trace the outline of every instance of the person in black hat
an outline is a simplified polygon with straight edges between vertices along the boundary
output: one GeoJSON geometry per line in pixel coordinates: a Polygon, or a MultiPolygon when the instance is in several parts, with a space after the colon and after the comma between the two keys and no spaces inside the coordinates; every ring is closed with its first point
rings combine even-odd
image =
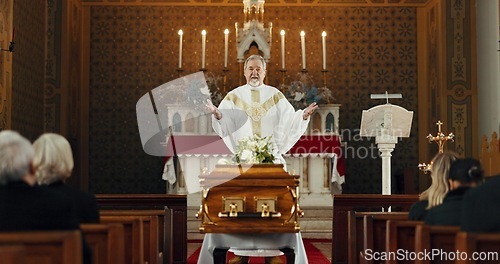
{"type": "Polygon", "coordinates": [[[464,195],[468,190],[477,186],[483,182],[484,174],[479,161],[472,158],[467,158],[463,159],[458,159],[452,163],[450,167],[448,183],[450,190],[445,197],[442,204],[431,209],[429,211],[425,219],[425,224],[430,225],[436,225],[459,226],[461,225],[462,204],[464,195]]]}

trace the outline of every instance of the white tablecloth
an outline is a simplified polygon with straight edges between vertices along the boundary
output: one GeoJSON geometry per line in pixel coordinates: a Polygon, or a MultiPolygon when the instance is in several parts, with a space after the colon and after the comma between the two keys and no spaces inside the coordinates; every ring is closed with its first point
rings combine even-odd
{"type": "Polygon", "coordinates": [[[295,264],[308,264],[307,256],[300,232],[298,233],[287,233],[265,234],[219,234],[213,233],[205,234],[198,260],[198,264],[213,264],[213,252],[215,248],[229,248],[252,249],[276,249],[288,247],[294,250],[295,254],[295,264]]]}

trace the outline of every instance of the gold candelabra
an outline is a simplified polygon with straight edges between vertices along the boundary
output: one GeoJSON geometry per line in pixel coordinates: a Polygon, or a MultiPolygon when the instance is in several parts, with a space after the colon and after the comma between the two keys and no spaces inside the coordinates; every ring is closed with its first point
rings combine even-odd
{"type": "Polygon", "coordinates": [[[327,77],[326,79],[327,70],[322,70],[323,76],[323,87],[327,87],[327,77]]]}
{"type": "Polygon", "coordinates": [[[285,75],[286,71],[283,67],[283,69],[281,69],[281,81],[282,93],[284,94],[286,89],[285,84],[285,75]]]}
{"type": "Polygon", "coordinates": [[[228,70],[227,67],[224,67],[223,72],[223,92],[225,95],[226,91],[227,75],[228,70]]]}
{"type": "MultiPolygon", "coordinates": [[[[439,120],[436,124],[438,127],[438,132],[435,137],[431,134],[429,134],[426,138],[428,139],[429,143],[436,142],[438,145],[439,153],[443,153],[444,149],[444,144],[448,141],[454,141],[454,137],[455,137],[453,133],[448,133],[450,134],[446,135],[441,131],[441,126],[444,124],[440,121],[439,120]]],[[[430,171],[432,166],[432,162],[428,164],[424,163],[420,163],[418,166],[419,170],[423,171],[425,174],[429,171],[430,171]]]]}

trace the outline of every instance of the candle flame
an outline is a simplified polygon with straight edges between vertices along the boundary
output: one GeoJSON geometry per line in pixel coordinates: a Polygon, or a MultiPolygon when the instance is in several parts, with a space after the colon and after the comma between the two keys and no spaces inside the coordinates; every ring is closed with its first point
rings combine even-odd
{"type": "Polygon", "coordinates": [[[303,31],[301,31],[300,34],[300,36],[305,36],[305,32],[303,31]]]}
{"type": "Polygon", "coordinates": [[[328,34],[324,31],[322,33],[323,38],[324,37],[328,34]]]}
{"type": "Polygon", "coordinates": [[[183,31],[181,28],[178,32],[178,35],[182,36],[183,35],[183,31]]]}
{"type": "Polygon", "coordinates": [[[280,33],[280,35],[284,36],[285,34],[285,30],[281,30],[280,33]]]}
{"type": "Polygon", "coordinates": [[[201,34],[204,35],[208,34],[207,33],[206,30],[202,30],[201,34]]]}
{"type": "Polygon", "coordinates": [[[224,34],[227,35],[229,34],[229,30],[227,28],[224,30],[224,34]]]}

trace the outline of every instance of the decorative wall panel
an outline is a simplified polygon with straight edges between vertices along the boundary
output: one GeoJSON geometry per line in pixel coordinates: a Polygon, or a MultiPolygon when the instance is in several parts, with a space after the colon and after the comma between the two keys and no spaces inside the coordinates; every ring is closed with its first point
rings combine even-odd
{"type": "MultiPolygon", "coordinates": [[[[10,128],[11,107],[12,77],[12,53],[8,52],[1,52],[0,57],[0,129],[5,129],[10,128]]],[[[13,24],[13,0],[8,0],[0,2],[0,48],[3,49],[8,50],[10,42],[13,41],[13,33],[14,29],[13,24]]]]}
{"type": "Polygon", "coordinates": [[[45,56],[45,46],[46,32],[45,30],[47,1],[14,1],[14,27],[16,28],[15,39],[16,44],[15,49],[13,63],[12,96],[12,129],[16,130],[31,140],[35,139],[43,132],[44,124],[43,106],[44,88],[45,56]]]}

